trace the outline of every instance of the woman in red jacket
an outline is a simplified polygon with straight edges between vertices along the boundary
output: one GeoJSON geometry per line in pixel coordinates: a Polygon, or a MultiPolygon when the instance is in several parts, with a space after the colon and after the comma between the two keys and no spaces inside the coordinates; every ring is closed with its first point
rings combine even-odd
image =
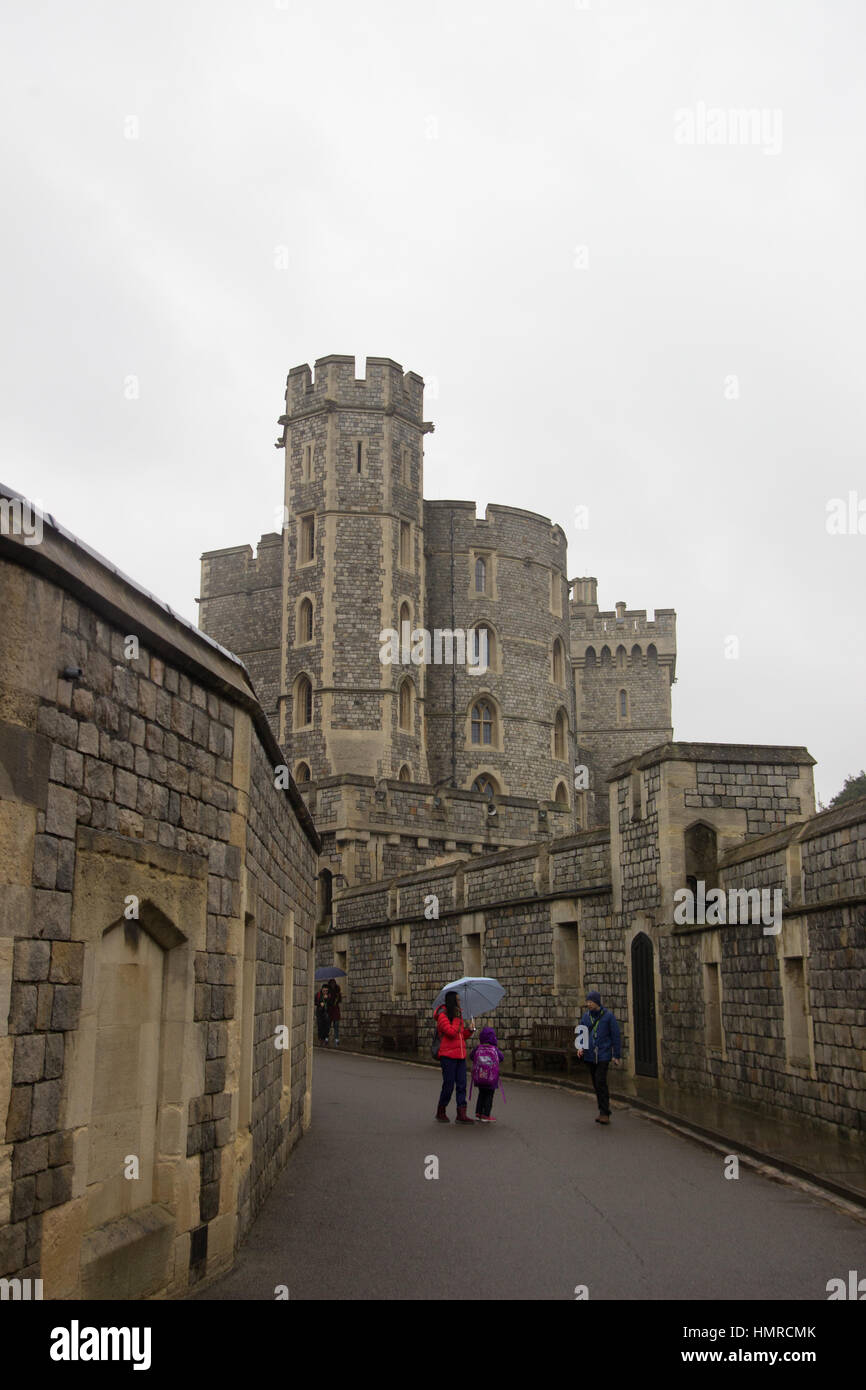
{"type": "Polygon", "coordinates": [[[436,1119],[448,1123],[447,1107],[456,1083],[457,1093],[457,1122],[470,1124],[474,1121],[466,1115],[466,1041],[474,1031],[474,1026],[465,1025],[461,1015],[458,997],[455,991],[449,991],[446,995],[444,1004],[437,1009],[434,1015],[440,1040],[439,1055],[443,1079],[436,1119]]]}

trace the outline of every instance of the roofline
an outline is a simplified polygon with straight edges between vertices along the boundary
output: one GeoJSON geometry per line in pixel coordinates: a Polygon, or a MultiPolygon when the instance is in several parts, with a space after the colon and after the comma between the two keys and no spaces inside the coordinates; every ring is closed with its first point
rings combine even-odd
{"type": "Polygon", "coordinates": [[[805,747],[747,744],[686,743],[669,741],[659,745],[614,766],[606,780],[613,783],[632,771],[645,769],[663,762],[673,761],[787,764],[802,766],[814,766],[817,760],[810,755],[805,747]]]}
{"type": "MultiPolygon", "coordinates": [[[[21,538],[0,532],[0,557],[43,575],[123,629],[133,619],[144,644],[250,713],[264,747],[276,765],[287,766],[287,759],[256,696],[248,670],[239,658],[188,621],[61,525],[54,516],[1,482],[0,497],[24,504],[43,520],[43,538],[33,546],[21,538]]],[[[321,853],[321,840],[303,798],[289,772],[289,784],[285,790],[298,820],[317,854],[321,853]]]]}

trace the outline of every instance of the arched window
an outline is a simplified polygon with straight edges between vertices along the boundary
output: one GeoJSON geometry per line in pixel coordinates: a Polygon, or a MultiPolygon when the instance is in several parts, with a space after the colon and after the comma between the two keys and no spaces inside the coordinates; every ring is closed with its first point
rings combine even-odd
{"type": "Polygon", "coordinates": [[[495,669],[497,664],[497,658],[496,637],[493,629],[486,622],[478,625],[469,633],[469,641],[470,647],[467,657],[468,665],[473,666],[484,665],[482,660],[484,653],[483,647],[484,639],[480,634],[486,634],[486,665],[488,669],[495,669]]]}
{"type": "Polygon", "coordinates": [[[312,684],[306,676],[301,676],[297,682],[295,690],[294,715],[294,728],[303,728],[312,725],[313,719],[313,697],[312,684]]]}
{"type": "Polygon", "coordinates": [[[302,761],[297,766],[295,774],[295,780],[299,785],[311,781],[311,770],[307,763],[302,761]]]}
{"type": "Polygon", "coordinates": [[[631,654],[631,663],[634,665],[640,665],[642,660],[642,652],[641,648],[637,643],[632,647],[631,654]]]}
{"type": "Polygon", "coordinates": [[[555,795],[554,799],[556,804],[568,806],[568,795],[565,783],[561,781],[556,784],[555,795]]]}
{"type": "Polygon", "coordinates": [[[654,667],[657,663],[658,657],[657,649],[654,644],[650,644],[647,649],[647,664],[654,667]]]}
{"type": "Polygon", "coordinates": [[[554,642],[553,647],[552,672],[552,678],[554,683],[561,687],[565,685],[564,674],[564,657],[563,644],[558,637],[554,642]]]}
{"type": "Polygon", "coordinates": [[[601,663],[603,667],[611,664],[611,653],[609,648],[606,644],[602,649],[601,654],[601,663]]]}
{"type": "Polygon", "coordinates": [[[489,746],[493,744],[494,720],[493,708],[488,700],[479,700],[472,706],[471,715],[471,742],[476,745],[485,745],[489,746]]]}
{"type": "Polygon", "coordinates": [[[628,718],[628,698],[626,690],[620,689],[618,693],[619,711],[619,717],[623,719],[628,718]]]}
{"type": "Polygon", "coordinates": [[[590,646],[586,649],[585,658],[585,668],[594,668],[596,664],[596,653],[594,647],[590,646]]]}
{"type": "Polygon", "coordinates": [[[475,563],[475,590],[479,593],[486,593],[487,589],[487,567],[485,558],[482,556],[477,556],[475,563]]]}
{"type": "Polygon", "coordinates": [[[556,714],[554,730],[554,755],[557,759],[564,760],[567,755],[566,751],[567,743],[567,716],[564,710],[560,709],[556,714]]]}
{"type": "Polygon", "coordinates": [[[402,782],[411,782],[411,772],[408,764],[404,764],[399,768],[398,780],[402,782]]]}
{"type": "Polygon", "coordinates": [[[499,785],[491,775],[484,773],[475,778],[472,785],[473,790],[482,794],[489,800],[499,793],[499,785]]]}
{"type": "Polygon", "coordinates": [[[297,639],[299,644],[310,643],[313,639],[313,604],[309,598],[304,598],[301,602],[298,613],[298,635],[297,639]]]}
{"type": "Polygon", "coordinates": [[[707,890],[717,886],[718,863],[716,831],[710,826],[699,822],[688,828],[684,834],[685,868],[686,883],[692,892],[697,892],[697,881],[703,881],[707,890]]]}
{"type": "Polygon", "coordinates": [[[412,731],[412,682],[407,678],[401,683],[399,691],[399,720],[400,728],[407,731],[412,731]]]}
{"type": "Polygon", "coordinates": [[[401,640],[404,623],[409,624],[411,629],[411,614],[408,602],[403,602],[400,607],[399,619],[401,640]]]}
{"type": "Polygon", "coordinates": [[[616,661],[617,667],[621,669],[626,666],[627,654],[625,647],[622,645],[618,645],[616,652],[616,661]]]}

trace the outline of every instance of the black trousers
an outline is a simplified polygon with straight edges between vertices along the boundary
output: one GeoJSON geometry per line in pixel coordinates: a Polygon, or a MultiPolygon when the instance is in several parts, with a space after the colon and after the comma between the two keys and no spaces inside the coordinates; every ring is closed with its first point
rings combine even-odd
{"type": "Polygon", "coordinates": [[[490,1116],[496,1088],[477,1086],[477,1097],[475,1114],[478,1116],[490,1116]]]}
{"type": "Polygon", "coordinates": [[[593,1084],[597,1097],[600,1114],[610,1116],[610,1101],[607,1080],[607,1074],[610,1063],[607,1061],[589,1064],[593,1084]]]}

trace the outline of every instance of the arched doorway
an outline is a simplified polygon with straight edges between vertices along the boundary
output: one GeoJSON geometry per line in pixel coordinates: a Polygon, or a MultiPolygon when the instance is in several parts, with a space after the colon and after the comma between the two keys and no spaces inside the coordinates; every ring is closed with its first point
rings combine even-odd
{"type": "Polygon", "coordinates": [[[654,968],[654,950],[652,942],[646,934],[641,932],[633,939],[631,947],[632,1011],[634,1031],[634,1062],[636,1075],[658,1077],[656,1034],[654,968]]]}

